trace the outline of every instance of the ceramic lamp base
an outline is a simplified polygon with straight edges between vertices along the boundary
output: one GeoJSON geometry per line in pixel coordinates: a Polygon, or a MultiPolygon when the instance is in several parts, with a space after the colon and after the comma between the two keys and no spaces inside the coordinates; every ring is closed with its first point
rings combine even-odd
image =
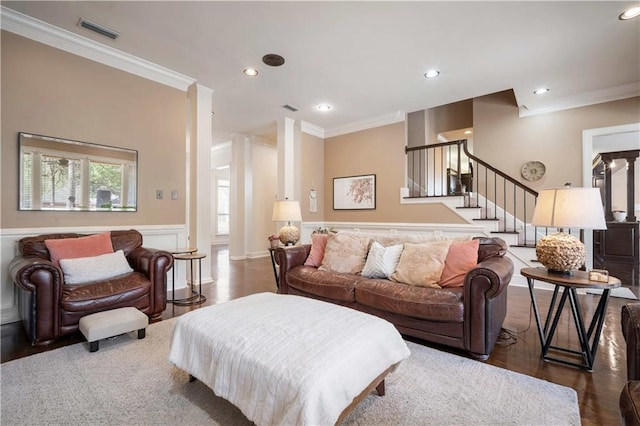
{"type": "Polygon", "coordinates": [[[300,238],[300,233],[297,227],[293,225],[289,225],[282,227],[279,233],[279,238],[281,242],[285,245],[292,245],[296,243],[300,238]]]}
{"type": "Polygon", "coordinates": [[[586,257],[584,244],[577,237],[561,232],[557,232],[544,237],[536,244],[536,254],[539,262],[548,269],[550,273],[570,274],[570,271],[578,269],[584,265],[586,257]]]}

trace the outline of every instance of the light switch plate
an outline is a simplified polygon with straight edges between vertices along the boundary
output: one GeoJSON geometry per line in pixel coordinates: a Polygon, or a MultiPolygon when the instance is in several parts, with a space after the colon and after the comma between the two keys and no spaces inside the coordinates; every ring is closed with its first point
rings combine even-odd
{"type": "Polygon", "coordinates": [[[156,190],[156,199],[163,199],[163,190],[156,190]]]}
{"type": "Polygon", "coordinates": [[[173,200],[177,200],[178,198],[178,192],[177,190],[173,190],[171,193],[171,199],[173,200]]]}

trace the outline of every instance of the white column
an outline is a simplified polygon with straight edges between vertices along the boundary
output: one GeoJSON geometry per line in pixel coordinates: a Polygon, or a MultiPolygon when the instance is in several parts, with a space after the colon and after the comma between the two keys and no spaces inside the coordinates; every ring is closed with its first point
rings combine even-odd
{"type": "MultiPolygon", "coordinates": [[[[278,121],[277,142],[278,154],[277,159],[278,173],[277,200],[289,199],[290,200],[301,201],[301,181],[302,177],[301,168],[301,124],[290,118],[286,117],[278,121]]],[[[279,229],[286,224],[279,222],[276,227],[279,229]]],[[[293,223],[291,224],[301,228],[301,223],[293,223]]]]}
{"type": "Polygon", "coordinates": [[[293,200],[295,199],[294,193],[295,183],[295,168],[296,164],[295,157],[295,120],[288,117],[285,117],[278,121],[277,130],[278,164],[278,199],[283,200],[286,198],[293,200]]]}
{"type": "Polygon", "coordinates": [[[192,195],[195,195],[195,223],[190,227],[195,231],[190,234],[190,239],[197,247],[199,252],[207,255],[207,260],[201,262],[202,283],[209,283],[213,281],[211,274],[211,224],[210,220],[211,214],[210,189],[211,181],[210,176],[212,136],[212,102],[213,90],[203,86],[196,84],[195,93],[197,98],[196,102],[195,149],[196,156],[195,160],[196,174],[195,188],[192,189],[192,195]]]}
{"type": "Polygon", "coordinates": [[[251,219],[245,207],[246,203],[246,199],[251,197],[251,192],[247,193],[246,188],[248,179],[247,174],[249,152],[247,138],[243,135],[238,134],[233,136],[231,146],[230,189],[230,229],[229,252],[230,260],[241,260],[246,258],[246,222],[251,219]]]}

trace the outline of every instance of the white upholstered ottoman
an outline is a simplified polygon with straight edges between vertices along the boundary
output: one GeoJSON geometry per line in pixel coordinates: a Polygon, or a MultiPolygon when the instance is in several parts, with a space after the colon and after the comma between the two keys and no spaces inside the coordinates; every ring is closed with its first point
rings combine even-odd
{"type": "Polygon", "coordinates": [[[89,343],[89,348],[90,352],[95,352],[99,350],[99,340],[125,333],[138,330],[138,339],[144,338],[149,321],[147,315],[132,307],[124,307],[88,315],[81,318],[79,322],[79,328],[89,343]]]}
{"type": "Polygon", "coordinates": [[[393,324],[382,319],[348,308],[299,296],[260,293],[190,312],[178,318],[172,338],[169,361],[210,387],[215,394],[226,399],[238,407],[248,419],[259,425],[274,424],[334,424],[345,415],[375,387],[383,393],[384,376],[411,354],[393,324]]]}

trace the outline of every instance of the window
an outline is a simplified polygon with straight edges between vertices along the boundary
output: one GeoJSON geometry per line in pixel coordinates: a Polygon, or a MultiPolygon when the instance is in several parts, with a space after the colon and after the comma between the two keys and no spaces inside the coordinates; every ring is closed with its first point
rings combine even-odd
{"type": "Polygon", "coordinates": [[[217,200],[216,198],[217,210],[216,235],[229,235],[229,180],[225,179],[217,179],[216,183],[217,189],[217,200]]]}
{"type": "Polygon", "coordinates": [[[137,152],[133,150],[60,139],[50,137],[20,133],[20,180],[19,184],[20,210],[121,210],[136,211],[137,152]]]}

